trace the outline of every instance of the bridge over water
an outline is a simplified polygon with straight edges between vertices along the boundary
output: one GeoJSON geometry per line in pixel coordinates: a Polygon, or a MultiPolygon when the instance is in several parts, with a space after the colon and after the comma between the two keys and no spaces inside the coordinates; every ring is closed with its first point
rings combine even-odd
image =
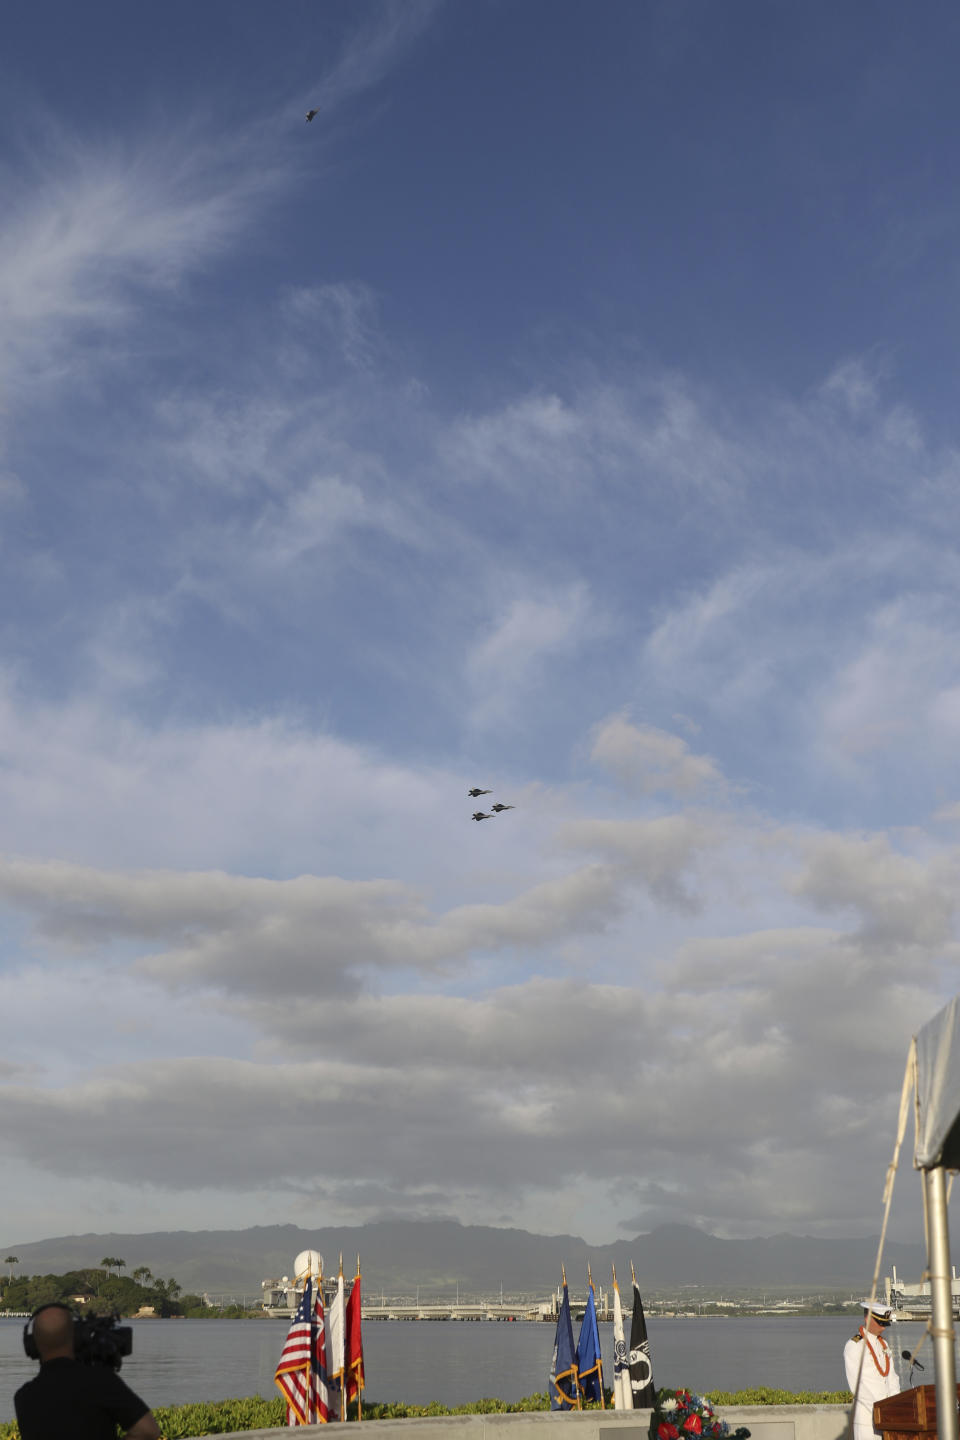
{"type": "Polygon", "coordinates": [[[429,1303],[401,1300],[382,1300],[362,1304],[362,1320],[422,1320],[503,1321],[536,1321],[554,1318],[555,1312],[550,1301],[543,1302],[531,1301],[440,1301],[429,1303]]]}

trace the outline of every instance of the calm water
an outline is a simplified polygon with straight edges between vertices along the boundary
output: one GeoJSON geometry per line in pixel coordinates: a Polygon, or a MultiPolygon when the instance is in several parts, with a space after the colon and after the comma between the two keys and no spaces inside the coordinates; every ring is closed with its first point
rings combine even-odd
{"type": "MultiPolygon", "coordinates": [[[[368,1322],[363,1326],[368,1398],[454,1405],[493,1395],[511,1401],[546,1388],[555,1328],[545,1323],[368,1322]]],[[[830,1390],[844,1388],[841,1348],[858,1323],[850,1318],[793,1317],[708,1319],[647,1317],[655,1381],[658,1386],[688,1386],[697,1390],[772,1385],[794,1390],[830,1390]]],[[[123,1378],[153,1406],[275,1392],[273,1374],[287,1329],[287,1321],[265,1319],[244,1321],[220,1320],[134,1321],[134,1353],[123,1364],[123,1378]]],[[[13,1419],[13,1392],[37,1370],[24,1355],[21,1340],[23,1321],[0,1319],[0,1421],[13,1419]]],[[[923,1326],[906,1324],[895,1327],[895,1353],[918,1346],[923,1326]]],[[[612,1365],[612,1326],[601,1325],[601,1347],[607,1363],[612,1365]]],[[[901,1363],[901,1380],[906,1383],[906,1367],[901,1363]]],[[[932,1376],[932,1360],[923,1378],[932,1376]]]]}

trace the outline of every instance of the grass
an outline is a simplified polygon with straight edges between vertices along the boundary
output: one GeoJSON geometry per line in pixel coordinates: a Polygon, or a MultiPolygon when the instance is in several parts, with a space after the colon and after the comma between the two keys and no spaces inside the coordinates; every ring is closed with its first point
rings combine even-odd
{"type": "MultiPolygon", "coordinates": [[[[192,1437],[285,1426],[285,1404],[281,1397],[270,1398],[254,1397],[155,1408],[154,1413],[165,1440],[183,1440],[192,1437]]],[[[432,1416],[529,1412],[549,1409],[548,1395],[539,1392],[512,1404],[496,1399],[483,1399],[464,1406],[446,1407],[434,1402],[424,1407],[396,1402],[365,1402],[363,1409],[364,1420],[428,1417],[432,1416]]],[[[733,1392],[712,1391],[705,1397],[716,1406],[851,1404],[853,1398],[848,1391],[812,1392],[792,1392],[767,1386],[733,1392]]],[[[0,1423],[0,1440],[21,1440],[16,1422],[0,1423]]]]}

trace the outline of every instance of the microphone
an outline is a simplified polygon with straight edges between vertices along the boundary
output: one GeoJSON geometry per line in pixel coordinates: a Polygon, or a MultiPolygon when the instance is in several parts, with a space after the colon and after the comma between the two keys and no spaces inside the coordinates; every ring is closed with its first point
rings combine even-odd
{"type": "Polygon", "coordinates": [[[911,1362],[911,1366],[921,1370],[921,1372],[925,1368],[923,1364],[914,1358],[914,1357],[909,1350],[905,1349],[901,1351],[902,1358],[911,1362]]]}

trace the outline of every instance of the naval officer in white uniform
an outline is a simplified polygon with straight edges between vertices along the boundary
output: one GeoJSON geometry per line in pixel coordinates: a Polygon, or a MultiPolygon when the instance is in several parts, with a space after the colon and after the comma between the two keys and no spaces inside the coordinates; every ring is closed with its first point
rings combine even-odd
{"type": "Polygon", "coordinates": [[[884,1338],[884,1332],[893,1320],[893,1310],[878,1301],[871,1305],[868,1300],[863,1302],[864,1320],[858,1331],[845,1345],[843,1355],[848,1388],[855,1395],[854,1440],[875,1440],[876,1434],[873,1423],[873,1406],[877,1402],[900,1392],[900,1385],[891,1350],[884,1338]]]}

